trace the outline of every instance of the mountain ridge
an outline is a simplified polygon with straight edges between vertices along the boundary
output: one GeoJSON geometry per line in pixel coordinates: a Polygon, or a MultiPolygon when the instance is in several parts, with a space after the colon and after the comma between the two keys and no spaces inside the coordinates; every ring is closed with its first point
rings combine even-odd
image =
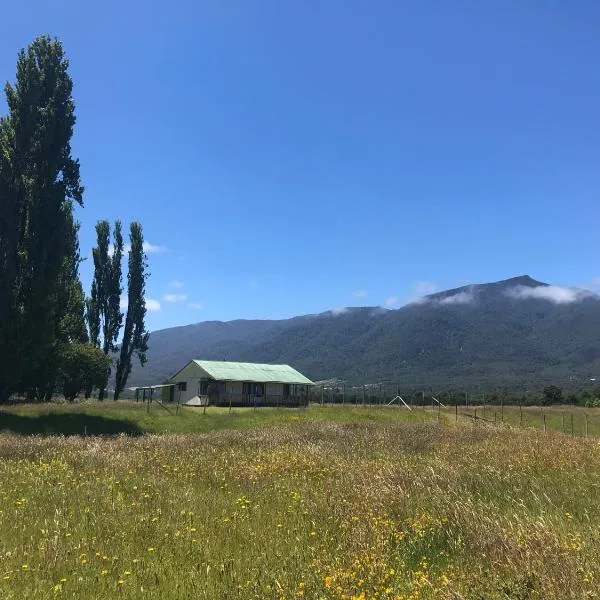
{"type": "Polygon", "coordinates": [[[581,380],[600,371],[600,341],[594,332],[600,332],[600,298],[590,292],[549,284],[523,275],[495,282],[468,285],[432,294],[397,309],[388,309],[375,306],[346,308],[276,320],[257,320],[207,321],[151,332],[147,367],[135,367],[128,385],[145,385],[165,380],[192,358],[289,363],[314,380],[337,378],[356,383],[389,380],[406,385],[423,385],[427,382],[438,385],[524,386],[534,381],[581,380]]]}

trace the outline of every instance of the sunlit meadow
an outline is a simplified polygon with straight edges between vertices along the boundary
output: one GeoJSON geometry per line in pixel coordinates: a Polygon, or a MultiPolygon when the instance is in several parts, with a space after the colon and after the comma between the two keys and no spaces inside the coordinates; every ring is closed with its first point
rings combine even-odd
{"type": "Polygon", "coordinates": [[[0,598],[103,598],[384,599],[537,599],[598,598],[600,571],[600,446],[597,440],[548,432],[446,422],[309,420],[284,410],[280,421],[263,426],[209,433],[104,437],[0,435],[0,598]]]}

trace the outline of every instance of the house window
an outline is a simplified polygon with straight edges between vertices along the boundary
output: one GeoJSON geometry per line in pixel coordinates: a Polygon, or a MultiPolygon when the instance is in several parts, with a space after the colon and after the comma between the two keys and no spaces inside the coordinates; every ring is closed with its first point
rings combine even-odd
{"type": "Polygon", "coordinates": [[[209,382],[208,380],[202,380],[204,381],[200,381],[199,394],[202,395],[207,395],[209,382]]]}
{"type": "Polygon", "coordinates": [[[242,390],[243,394],[250,396],[264,396],[264,384],[260,383],[250,382],[244,382],[242,390]]]}
{"type": "Polygon", "coordinates": [[[187,382],[179,382],[178,387],[179,391],[187,391],[187,382]]]}

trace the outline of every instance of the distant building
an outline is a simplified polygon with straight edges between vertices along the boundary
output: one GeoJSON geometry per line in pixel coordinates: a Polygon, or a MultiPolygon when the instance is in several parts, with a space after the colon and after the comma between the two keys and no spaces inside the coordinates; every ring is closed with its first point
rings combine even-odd
{"type": "Polygon", "coordinates": [[[173,402],[187,405],[254,406],[262,405],[279,406],[295,406],[307,404],[309,387],[313,385],[312,381],[288,365],[279,365],[218,361],[192,360],[162,385],[137,388],[136,395],[146,397],[150,394],[164,402],[173,402]]]}

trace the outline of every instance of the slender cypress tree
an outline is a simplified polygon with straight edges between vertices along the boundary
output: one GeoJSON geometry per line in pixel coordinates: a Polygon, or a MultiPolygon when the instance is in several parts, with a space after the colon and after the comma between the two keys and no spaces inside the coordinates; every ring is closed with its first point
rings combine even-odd
{"type": "Polygon", "coordinates": [[[149,334],[145,328],[145,317],[146,313],[145,300],[145,282],[148,276],[146,256],[143,249],[143,235],[141,223],[133,222],[130,227],[130,240],[131,248],[129,252],[128,269],[128,304],[124,330],[119,357],[117,361],[114,398],[116,401],[124,389],[132,367],[132,354],[136,353],[143,367],[147,359],[146,354],[148,347],[149,334]]]}
{"type": "Polygon", "coordinates": [[[44,381],[45,366],[56,348],[59,325],[64,316],[63,298],[65,261],[74,259],[73,245],[69,243],[73,225],[72,204],[82,204],[83,188],[80,181],[78,160],[72,158],[70,142],[75,124],[72,81],[68,73],[68,62],[59,41],[42,35],[18,55],[15,85],[7,84],[5,88],[9,114],[0,120],[0,362],[0,402],[5,401],[13,391],[26,391],[33,396],[42,387],[48,387],[44,381]],[[35,382],[29,378],[36,373],[35,382]]]}
{"type": "MultiPolygon", "coordinates": [[[[89,341],[94,347],[99,348],[100,346],[100,317],[98,301],[97,284],[95,279],[94,279],[91,286],[91,296],[85,299],[85,322],[86,322],[89,334],[89,341]]],[[[93,392],[92,379],[89,379],[85,391],[85,397],[89,398],[93,392]]],[[[110,363],[107,368],[110,369],[110,363]]],[[[108,376],[107,374],[106,380],[108,380],[108,376]]]]}
{"type": "MultiPolygon", "coordinates": [[[[87,301],[87,320],[90,332],[91,342],[102,349],[107,356],[116,350],[116,344],[122,324],[123,316],[120,306],[120,299],[122,291],[122,276],[121,265],[123,253],[123,240],[120,221],[115,221],[113,233],[113,246],[110,248],[110,226],[108,221],[102,220],[96,224],[97,246],[93,249],[94,271],[94,279],[92,285],[91,296],[87,301]],[[103,335],[100,341],[100,331],[103,335]]],[[[99,399],[103,400],[105,393],[105,388],[99,388],[99,399]]]]}
{"type": "Polygon", "coordinates": [[[97,284],[94,278],[91,288],[91,296],[85,300],[85,318],[88,329],[90,343],[96,347],[100,348],[100,318],[98,301],[97,284]]]}
{"type": "Polygon", "coordinates": [[[70,235],[65,237],[65,241],[69,249],[63,264],[60,281],[58,303],[62,307],[61,318],[58,324],[57,338],[60,344],[75,343],[87,343],[89,339],[85,321],[85,297],[79,275],[79,265],[81,261],[78,237],[79,223],[72,221],[70,228],[70,235]]]}

